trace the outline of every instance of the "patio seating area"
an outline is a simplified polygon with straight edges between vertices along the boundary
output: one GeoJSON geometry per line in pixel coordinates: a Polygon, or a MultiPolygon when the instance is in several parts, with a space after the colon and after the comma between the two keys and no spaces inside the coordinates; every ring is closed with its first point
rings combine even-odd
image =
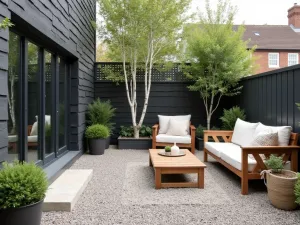
{"type": "MultiPolygon", "coordinates": [[[[297,224],[299,220],[299,211],[285,211],[274,208],[269,202],[263,181],[249,181],[249,195],[245,196],[240,195],[240,178],[209,157],[205,175],[205,189],[191,188],[162,189],[158,191],[155,188],[153,168],[149,167],[149,154],[147,150],[125,150],[109,149],[101,156],[84,155],[73,164],[71,169],[93,169],[93,175],[92,179],[75,206],[72,212],[51,212],[43,213],[42,224],[47,225],[54,224],[58,225],[71,224],[85,225],[114,224],[227,224],[297,224]]],[[[196,176],[174,176],[169,179],[196,179],[196,176]]],[[[203,151],[196,151],[196,155],[199,159],[203,159],[203,151]]]]}

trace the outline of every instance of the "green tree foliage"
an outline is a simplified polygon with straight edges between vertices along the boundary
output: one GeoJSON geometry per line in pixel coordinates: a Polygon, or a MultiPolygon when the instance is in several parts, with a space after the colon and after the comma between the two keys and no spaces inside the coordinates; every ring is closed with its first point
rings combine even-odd
{"type": "MultiPolygon", "coordinates": [[[[98,26],[100,35],[108,45],[108,47],[115,57],[109,57],[113,59],[119,58],[123,63],[123,76],[125,83],[127,97],[131,112],[132,123],[134,131],[134,137],[139,138],[139,131],[142,125],[147,109],[151,86],[152,69],[154,64],[164,61],[170,56],[177,52],[176,44],[179,38],[179,31],[187,18],[184,14],[187,10],[191,0],[98,0],[100,8],[99,14],[104,18],[103,26],[98,26]],[[140,118],[136,118],[138,113],[136,85],[137,77],[137,70],[143,71],[144,77],[144,86],[145,96],[140,118]],[[129,69],[126,68],[126,64],[129,65],[129,69]]],[[[118,76],[117,81],[121,80],[118,76]]]]}
{"type": "Polygon", "coordinates": [[[222,122],[222,129],[227,130],[233,130],[237,119],[245,120],[246,118],[245,111],[241,109],[237,106],[235,106],[230,109],[226,110],[225,108],[223,111],[223,115],[220,119],[222,122]]]}
{"type": "MultiPolygon", "coordinates": [[[[123,137],[134,137],[134,131],[133,126],[121,126],[120,129],[120,136],[123,137]]],[[[142,125],[139,131],[139,136],[142,137],[150,137],[152,134],[152,130],[150,126],[148,126],[142,125]]]]}
{"type": "Polygon", "coordinates": [[[187,77],[193,81],[194,83],[188,87],[191,91],[199,91],[205,106],[207,118],[207,126],[209,130],[211,117],[219,105],[220,101],[223,96],[232,96],[240,93],[241,87],[238,83],[241,78],[252,73],[254,60],[252,54],[255,48],[248,49],[247,42],[242,40],[245,29],[243,25],[236,27],[233,26],[234,17],[236,13],[236,8],[231,6],[229,2],[225,0],[219,0],[216,10],[212,10],[208,0],[206,2],[206,13],[200,14],[200,19],[199,23],[187,25],[184,32],[186,60],[191,63],[189,66],[184,67],[187,77]]]}
{"type": "Polygon", "coordinates": [[[14,25],[10,20],[9,18],[4,18],[0,23],[0,30],[9,28],[10,27],[14,26],[14,25]]]}
{"type": "Polygon", "coordinates": [[[47,177],[43,169],[37,166],[33,163],[27,163],[25,162],[21,163],[16,160],[13,164],[3,163],[3,169],[0,170],[0,209],[16,208],[32,204],[38,202],[44,198],[46,191],[48,187],[48,182],[47,177]]]}

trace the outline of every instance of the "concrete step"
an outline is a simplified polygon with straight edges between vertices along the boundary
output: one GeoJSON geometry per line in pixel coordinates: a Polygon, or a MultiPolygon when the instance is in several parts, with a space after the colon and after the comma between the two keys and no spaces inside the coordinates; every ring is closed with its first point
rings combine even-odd
{"type": "Polygon", "coordinates": [[[92,177],[93,170],[85,169],[70,169],[62,173],[49,187],[44,200],[43,209],[44,212],[53,211],[66,211],[70,212],[75,205],[81,194],[84,190],[92,177]]]}

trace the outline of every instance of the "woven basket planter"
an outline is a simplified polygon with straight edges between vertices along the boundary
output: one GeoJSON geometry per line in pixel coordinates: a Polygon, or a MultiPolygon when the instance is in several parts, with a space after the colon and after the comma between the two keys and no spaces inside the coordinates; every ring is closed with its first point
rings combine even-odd
{"type": "Polygon", "coordinates": [[[293,210],[298,206],[296,205],[295,200],[294,187],[297,180],[297,175],[295,172],[287,170],[282,170],[282,173],[287,175],[294,176],[294,178],[288,178],[280,176],[278,176],[275,174],[271,173],[267,173],[267,182],[268,196],[273,206],[280,209],[287,210],[293,210]]]}

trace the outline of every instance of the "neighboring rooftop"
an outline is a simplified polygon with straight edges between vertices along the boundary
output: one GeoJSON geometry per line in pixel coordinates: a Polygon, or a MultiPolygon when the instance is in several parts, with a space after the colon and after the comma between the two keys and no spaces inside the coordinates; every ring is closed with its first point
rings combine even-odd
{"type": "Polygon", "coordinates": [[[290,26],[286,25],[245,25],[246,29],[244,35],[244,40],[249,40],[250,38],[249,47],[257,44],[257,49],[265,49],[288,50],[300,50],[300,38],[299,34],[294,31],[290,26]]]}

